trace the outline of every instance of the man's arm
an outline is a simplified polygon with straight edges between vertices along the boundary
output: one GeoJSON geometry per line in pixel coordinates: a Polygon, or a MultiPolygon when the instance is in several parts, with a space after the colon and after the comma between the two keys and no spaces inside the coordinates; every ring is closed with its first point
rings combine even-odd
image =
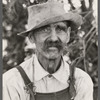
{"type": "MultiPolygon", "coordinates": [[[[6,84],[4,81],[3,83],[3,100],[20,100],[19,97],[19,95],[16,89],[11,85],[7,84],[7,81],[6,84]]],[[[12,82],[12,84],[13,84],[13,83],[12,82]]]]}
{"type": "MultiPolygon", "coordinates": [[[[76,94],[77,94],[75,98],[75,100],[93,100],[93,83],[89,75],[86,73],[86,74],[82,76],[84,77],[79,77],[76,81],[76,94]]],[[[82,75],[82,74],[81,73],[81,75],[82,75]]]]}
{"type": "Polygon", "coordinates": [[[18,75],[17,69],[13,68],[12,69],[8,71],[3,74],[3,81],[2,79],[3,82],[2,87],[3,93],[2,91],[3,95],[3,100],[21,100],[21,94],[19,93],[23,93],[21,90],[21,83],[22,85],[20,78],[19,77],[19,73],[18,75]]]}

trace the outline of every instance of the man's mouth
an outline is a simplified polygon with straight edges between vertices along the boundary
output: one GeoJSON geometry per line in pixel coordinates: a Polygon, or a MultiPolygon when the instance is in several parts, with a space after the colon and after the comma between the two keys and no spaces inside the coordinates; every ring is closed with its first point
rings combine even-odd
{"type": "Polygon", "coordinates": [[[56,47],[49,47],[48,50],[53,50],[54,51],[59,49],[56,47]]]}

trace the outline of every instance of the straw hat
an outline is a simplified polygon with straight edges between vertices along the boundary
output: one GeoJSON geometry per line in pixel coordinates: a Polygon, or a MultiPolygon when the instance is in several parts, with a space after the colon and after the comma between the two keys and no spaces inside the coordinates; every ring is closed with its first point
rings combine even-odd
{"type": "Polygon", "coordinates": [[[28,36],[29,32],[36,29],[49,24],[62,21],[70,21],[72,22],[72,26],[70,27],[75,28],[75,27],[78,28],[83,22],[83,20],[81,16],[77,13],[71,12],[73,11],[67,11],[67,13],[64,9],[64,4],[56,1],[49,0],[48,2],[40,4],[34,5],[28,7],[28,26],[27,30],[18,34],[18,35],[25,36],[23,37],[28,36]]]}

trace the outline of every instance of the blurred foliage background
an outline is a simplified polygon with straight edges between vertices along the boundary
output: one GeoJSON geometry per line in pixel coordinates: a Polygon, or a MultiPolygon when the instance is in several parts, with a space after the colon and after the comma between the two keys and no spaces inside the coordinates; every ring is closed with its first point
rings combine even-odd
{"type": "MultiPolygon", "coordinates": [[[[97,0],[56,0],[54,1],[64,2],[65,4],[65,8],[68,7],[76,12],[77,12],[83,16],[84,22],[82,26],[76,31],[71,33],[71,39],[64,53],[65,56],[70,62],[74,60],[78,57],[80,57],[84,58],[80,60],[77,66],[78,67],[87,72],[91,77],[94,84],[94,100],[97,100],[98,94],[98,25],[97,21],[98,17],[97,12],[98,8],[97,7],[97,0]]],[[[28,38],[24,38],[17,35],[17,33],[24,31],[27,27],[27,17],[28,19],[27,9],[26,9],[28,6],[36,4],[41,3],[48,1],[49,0],[3,0],[2,2],[3,18],[2,25],[3,29],[2,34],[2,41],[3,45],[2,49],[3,69],[3,73],[12,68],[16,66],[25,60],[31,57],[31,55],[35,53],[35,45],[30,44],[28,38]]]]}

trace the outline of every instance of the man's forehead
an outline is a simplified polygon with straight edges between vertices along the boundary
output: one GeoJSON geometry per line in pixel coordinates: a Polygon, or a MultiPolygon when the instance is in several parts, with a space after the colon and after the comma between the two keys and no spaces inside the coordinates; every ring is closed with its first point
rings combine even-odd
{"type": "MultiPolygon", "coordinates": [[[[67,21],[60,21],[62,22],[57,22],[53,23],[43,26],[44,27],[49,27],[52,26],[50,27],[58,26],[67,27],[67,21]]],[[[41,28],[42,28],[42,27],[41,26],[41,28]]]]}
{"type": "Polygon", "coordinates": [[[53,26],[57,25],[62,26],[66,26],[67,24],[67,22],[66,21],[62,21],[60,22],[53,23],[50,25],[55,25],[53,26]]]}

